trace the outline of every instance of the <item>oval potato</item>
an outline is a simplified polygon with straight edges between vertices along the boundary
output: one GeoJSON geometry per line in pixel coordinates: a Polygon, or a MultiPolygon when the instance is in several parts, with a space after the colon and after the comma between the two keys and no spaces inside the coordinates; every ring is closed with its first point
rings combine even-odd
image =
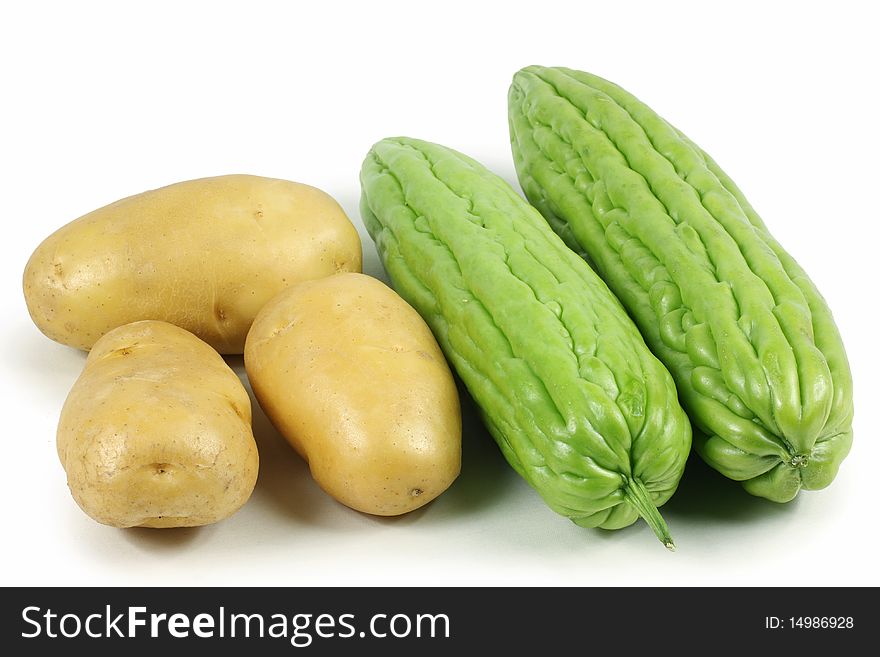
{"type": "Polygon", "coordinates": [[[245,355],[246,371],[259,403],[275,426],[308,462],[313,477],[325,491],[350,508],[377,515],[397,515],[416,509],[442,493],[459,474],[461,454],[461,417],[457,390],[449,368],[430,330],[416,311],[379,280],[351,272],[300,284],[278,294],[258,315],[246,340],[245,355]]]}
{"type": "Polygon", "coordinates": [[[24,294],[31,317],[41,331],[55,341],[86,350],[111,329],[141,319],[164,320],[189,330],[222,353],[242,353],[247,331],[260,308],[284,287],[301,281],[361,269],[361,245],[359,235],[339,205],[329,195],[313,187],[284,180],[245,175],[230,175],[183,182],[129,197],[80,217],[49,236],[35,251],[26,266],[23,279],[24,294]]]}
{"type": "Polygon", "coordinates": [[[70,392],[63,407],[57,433],[58,454],[66,472],[71,493],[81,508],[96,521],[117,527],[170,527],[203,525],[223,519],[238,510],[250,496],[257,478],[258,454],[251,428],[250,398],[237,376],[211,347],[187,331],[162,321],[141,321],[116,328],[98,341],[88,356],[84,370],[70,392]]]}

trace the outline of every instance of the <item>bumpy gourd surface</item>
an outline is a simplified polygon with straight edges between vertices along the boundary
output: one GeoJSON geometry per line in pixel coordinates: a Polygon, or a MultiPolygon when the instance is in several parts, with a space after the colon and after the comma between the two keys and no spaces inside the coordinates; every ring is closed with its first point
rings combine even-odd
{"type": "Polygon", "coordinates": [[[604,79],[575,70],[531,66],[517,73],[509,92],[509,118],[514,158],[524,193],[572,248],[584,253],[636,321],[650,347],[672,372],[683,402],[698,430],[695,446],[708,463],[756,495],[779,501],[790,501],[801,488],[818,489],[831,483],[852,442],[852,383],[847,358],[830,310],[806,274],[775,240],[739,190],[710,157],[635,97],[604,79]]]}
{"type": "Polygon", "coordinates": [[[664,542],[672,543],[656,508],[672,495],[681,476],[690,444],[690,425],[678,403],[672,378],[647,348],[638,331],[601,279],[551,231],[540,215],[499,178],[470,158],[441,146],[405,137],[380,141],[370,151],[362,167],[362,215],[397,291],[425,317],[447,357],[484,413],[486,424],[512,466],[542,495],[550,507],[581,525],[616,529],[633,523],[641,512],[664,542]]]}

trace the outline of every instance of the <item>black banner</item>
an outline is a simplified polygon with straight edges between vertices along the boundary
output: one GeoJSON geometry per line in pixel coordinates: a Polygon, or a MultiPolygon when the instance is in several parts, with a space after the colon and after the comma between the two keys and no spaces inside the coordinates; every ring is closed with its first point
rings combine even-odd
{"type": "Polygon", "coordinates": [[[878,612],[868,601],[874,592],[864,589],[568,588],[139,588],[23,588],[4,590],[0,620],[4,653],[19,655],[30,649],[84,648],[90,655],[117,654],[130,648],[157,648],[169,655],[191,653],[193,649],[245,649],[247,654],[344,654],[367,651],[388,654],[444,655],[463,648],[490,646],[494,655],[505,649],[513,654],[579,647],[584,655],[597,648],[618,645],[625,655],[643,650],[662,655],[689,646],[702,649],[751,650],[779,646],[791,652],[801,647],[845,649],[865,644],[878,612]]]}

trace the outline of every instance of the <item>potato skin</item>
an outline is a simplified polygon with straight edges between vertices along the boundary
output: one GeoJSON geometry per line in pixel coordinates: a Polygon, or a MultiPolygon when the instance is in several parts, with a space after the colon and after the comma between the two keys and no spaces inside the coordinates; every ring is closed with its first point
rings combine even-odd
{"type": "Polygon", "coordinates": [[[84,215],[56,231],[40,244],[27,263],[22,281],[29,313],[39,329],[53,340],[88,351],[99,337],[116,327],[142,319],[164,320],[189,330],[222,353],[242,353],[245,337],[256,313],[273,296],[287,285],[344,271],[361,271],[362,255],[359,234],[334,199],[314,187],[283,180],[244,175],[230,175],[183,182],[129,197],[84,215]]]}
{"type": "Polygon", "coordinates": [[[422,506],[444,491],[459,474],[461,454],[461,416],[457,389],[441,350],[421,317],[393,291],[378,280],[362,274],[348,273],[299,284],[276,295],[258,314],[246,341],[245,361],[248,377],[260,404],[279,431],[308,462],[313,476],[324,490],[343,504],[363,512],[384,516],[401,514],[422,506]]]}
{"type": "Polygon", "coordinates": [[[252,432],[250,399],[240,380],[214,349],[185,330],[161,321],[139,321],[112,330],[95,344],[62,409],[57,434],[57,448],[74,499],[87,514],[99,522],[117,527],[175,527],[207,525],[231,515],[248,500],[257,479],[258,453],[252,432]]]}

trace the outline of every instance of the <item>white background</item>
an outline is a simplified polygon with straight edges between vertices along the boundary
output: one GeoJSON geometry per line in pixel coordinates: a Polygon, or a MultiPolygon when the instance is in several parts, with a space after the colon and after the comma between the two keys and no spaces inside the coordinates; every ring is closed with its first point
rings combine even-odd
{"type": "MultiPolygon", "coordinates": [[[[865,2],[795,3],[645,3],[578,1],[391,3],[153,2],[4,3],[0,20],[0,193],[2,197],[2,381],[2,527],[0,584],[220,585],[453,584],[877,585],[880,459],[878,328],[878,126],[876,25],[865,2]],[[550,511],[505,462],[469,410],[462,475],[449,491],[424,509],[394,520],[363,516],[332,501],[311,480],[306,467],[256,409],[255,428],[263,465],[253,498],[237,515],[212,527],[178,530],[119,530],[96,524],[80,511],[68,493],[53,441],[60,406],[83,365],[84,354],[45,339],[29,321],[19,284],[26,259],[42,239],[62,224],[118,198],[181,180],[237,172],[287,178],[319,186],[339,200],[363,234],[366,273],[384,276],[358,214],[358,170],[372,142],[400,134],[436,141],[470,154],[516,185],[506,130],[506,88],[514,71],[531,63],[581,68],[613,80],[639,96],[708,151],[738,183],[779,240],[805,267],[831,304],[845,340],[855,376],[855,444],[832,487],[782,506],[751,497],[698,462],[691,462],[678,494],[662,509],[680,548],[673,555],[662,548],[643,522],[616,533],[582,529],[550,511]]],[[[243,377],[240,357],[230,361],[243,377]]]]}

